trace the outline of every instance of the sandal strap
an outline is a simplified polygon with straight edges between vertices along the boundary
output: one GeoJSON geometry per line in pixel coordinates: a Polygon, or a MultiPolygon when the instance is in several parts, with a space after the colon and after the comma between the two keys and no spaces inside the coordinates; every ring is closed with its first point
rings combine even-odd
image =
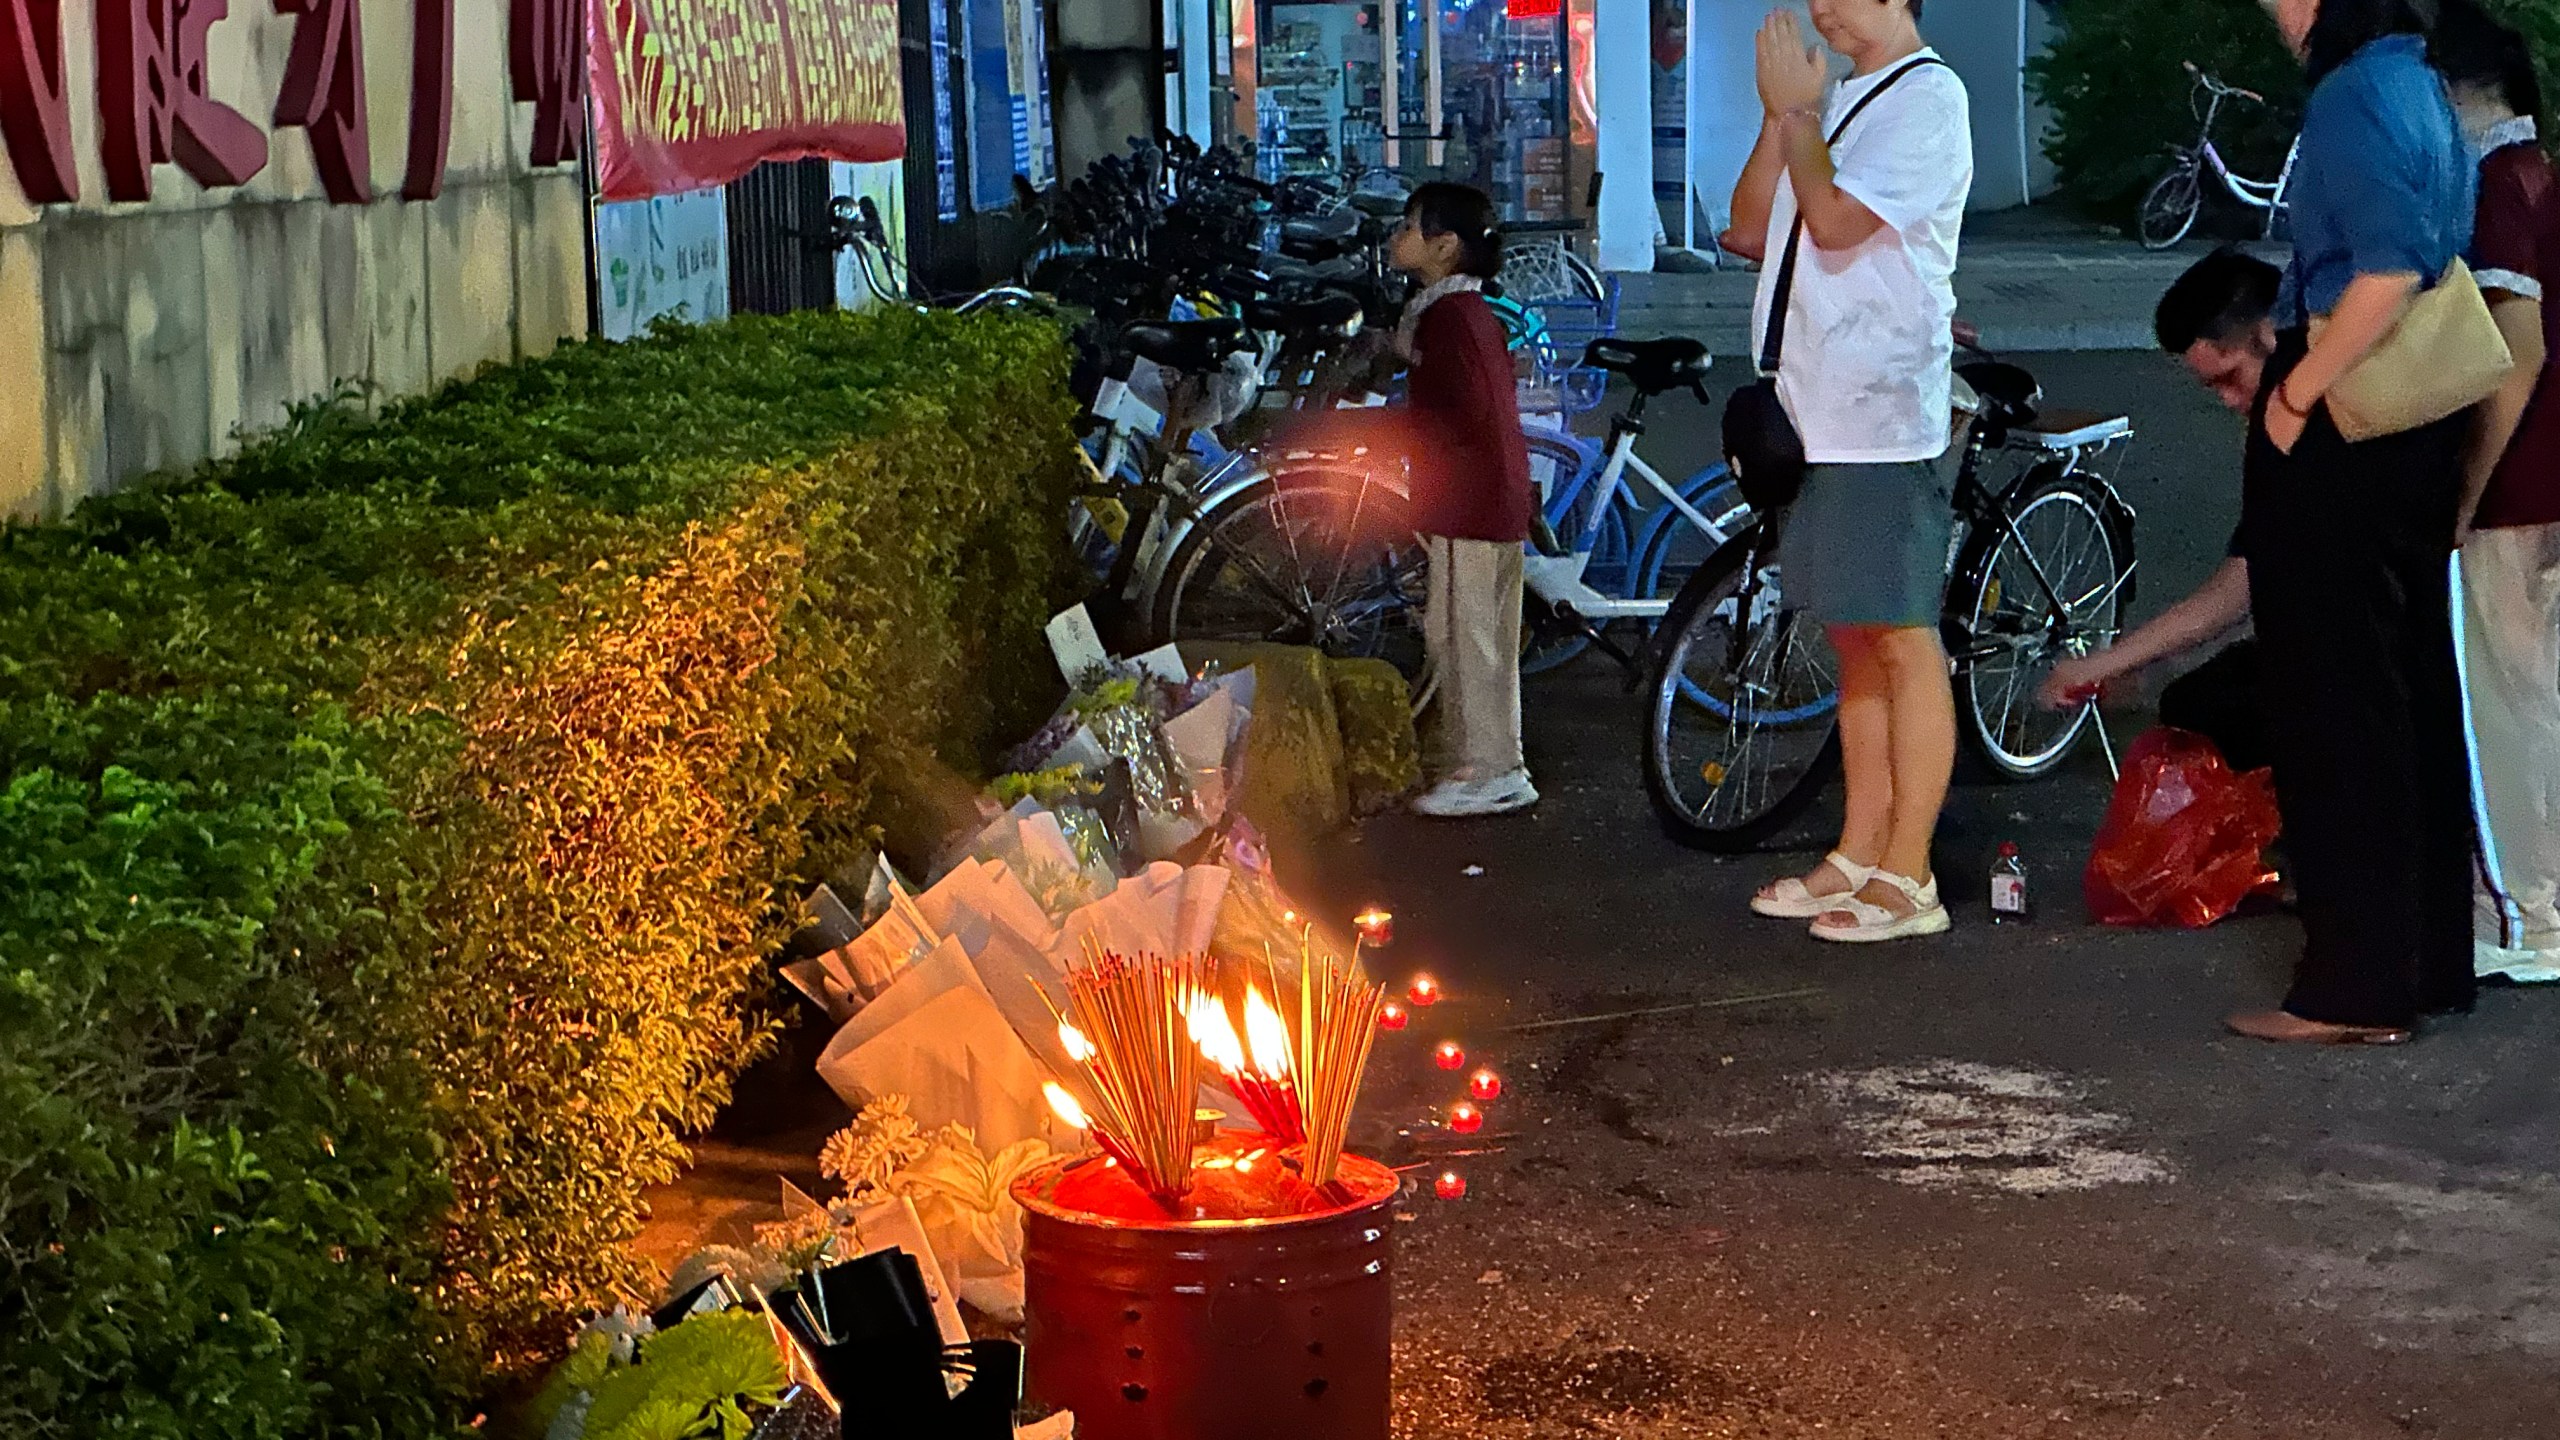
{"type": "Polygon", "coordinates": [[[1816,927],[1831,929],[1876,929],[1901,921],[1907,917],[1852,895],[1839,897],[1839,904],[1814,920],[1816,927]],[[1823,924],[1824,920],[1835,914],[1848,914],[1855,923],[1847,927],[1823,924]]]}
{"type": "Polygon", "coordinates": [[[1902,892],[1921,911],[1937,906],[1937,884],[1934,877],[1925,882],[1877,868],[1868,878],[1884,882],[1902,892]]]}
{"type": "Polygon", "coordinates": [[[1897,923],[1940,907],[1935,878],[1924,882],[1880,869],[1871,872],[1868,879],[1882,881],[1904,894],[1914,906],[1911,914],[1905,915],[1861,899],[1854,893],[1838,897],[1839,903],[1813,922],[1818,926],[1831,914],[1848,914],[1857,923],[1852,927],[1829,926],[1824,928],[1874,929],[1897,923]]]}
{"type": "Polygon", "coordinates": [[[1840,852],[1834,851],[1826,855],[1823,863],[1834,869],[1850,882],[1852,892],[1861,887],[1877,872],[1873,867],[1861,865],[1840,852]]]}

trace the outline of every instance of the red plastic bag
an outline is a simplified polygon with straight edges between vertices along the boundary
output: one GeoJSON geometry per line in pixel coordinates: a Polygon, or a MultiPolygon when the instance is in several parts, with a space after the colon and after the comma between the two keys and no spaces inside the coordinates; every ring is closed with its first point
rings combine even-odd
{"type": "Polygon", "coordinates": [[[2102,925],[2204,928],[2229,915],[2247,896],[2279,883],[2264,862],[2264,851],[2281,827],[2270,770],[2235,774],[2211,741],[2196,733],[2163,727],[2144,734],[2131,746],[2084,876],[2084,894],[2092,916],[2102,925]]]}

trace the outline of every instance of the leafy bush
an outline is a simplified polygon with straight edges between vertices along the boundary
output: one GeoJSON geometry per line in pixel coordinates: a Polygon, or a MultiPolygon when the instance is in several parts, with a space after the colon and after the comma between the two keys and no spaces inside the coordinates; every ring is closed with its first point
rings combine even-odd
{"type": "MultiPolygon", "coordinates": [[[[2111,223],[2129,224],[2140,197],[2166,169],[2168,148],[2192,143],[2199,126],[2182,60],[2190,60],[2227,82],[2268,96],[2269,106],[2227,105],[2215,137],[2224,155],[2240,173],[2262,177],[2277,175],[2298,125],[2305,93],[2301,70],[2256,0],[2051,0],[2058,32],[2050,50],[2028,63],[2029,84],[2055,117],[2045,141],[2068,201],[2111,223]]],[[[2534,41],[2551,78],[2560,81],[2560,7],[2547,0],[2486,0],[2490,8],[2534,41]]]]}
{"type": "Polygon", "coordinates": [[[891,315],[735,321],[513,365],[371,417],[329,405],[202,472],[92,502],[67,521],[0,541],[0,1421],[16,1436],[420,1435],[450,1429],[484,1374],[556,1346],[567,1314],[634,1286],[641,1189],[677,1173],[683,1132],[707,1121],[768,1037],[763,968],[794,885],[853,856],[882,804],[881,779],[931,759],[962,766],[1045,711],[1042,625],[1064,572],[1057,524],[1072,474],[1063,346],[1035,321],[891,315]]]}
{"type": "Polygon", "coordinates": [[[2285,49],[2258,0],[2054,0],[2055,37],[2051,49],[2028,63],[2029,85],[2054,115],[2045,150],[2056,164],[2065,200],[2112,224],[2129,225],[2141,196],[2166,169],[2169,148],[2193,143],[2199,127],[2191,101],[2193,85],[2179,63],[2190,60],[2227,83],[2266,94],[2270,105],[2227,104],[2216,132],[2217,144],[2236,170],[2259,177],[2277,174],[2298,124],[2304,90],[2300,66],[2285,49]]]}

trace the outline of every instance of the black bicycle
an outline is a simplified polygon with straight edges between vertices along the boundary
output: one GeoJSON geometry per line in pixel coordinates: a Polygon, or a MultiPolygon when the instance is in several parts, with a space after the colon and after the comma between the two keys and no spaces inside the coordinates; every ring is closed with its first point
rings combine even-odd
{"type": "MultiPolygon", "coordinates": [[[[2038,685],[2059,661],[2113,641],[2135,590],[2134,515],[2109,478],[2134,433],[2129,418],[2046,408],[2033,375],[1981,352],[1967,337],[1972,360],[1957,369],[1978,400],[1965,436],[1955,498],[1958,520],[1941,625],[1970,746],[2002,777],[2027,780],[2053,771],[2094,721],[2093,708],[2056,715],[2035,703],[2038,685]]],[[[1784,513],[1757,520],[1693,573],[1655,634],[1650,650],[1643,750],[1647,788],[1668,833],[1685,844],[1724,852],[1754,848],[1799,818],[1839,767],[1837,660],[1820,625],[1786,606],[1779,544],[1784,513]]]]}

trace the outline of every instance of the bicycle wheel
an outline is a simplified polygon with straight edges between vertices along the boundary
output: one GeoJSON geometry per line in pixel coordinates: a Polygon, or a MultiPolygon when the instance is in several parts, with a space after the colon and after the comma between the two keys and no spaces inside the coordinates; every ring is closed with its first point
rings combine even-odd
{"type": "Polygon", "coordinates": [[[1656,634],[1643,743],[1646,787],[1665,831],[1680,844],[1733,853],[1755,847],[1800,817],[1839,766],[1837,660],[1819,624],[1783,608],[1778,567],[1762,554],[1762,532],[1754,530],[1727,546],[1693,574],[1656,634]]]}
{"type": "Polygon", "coordinates": [[[2194,228],[2201,210],[2202,196],[2200,172],[2194,162],[2186,162],[2162,177],[2142,199],[2138,217],[2138,234],[2141,244],[2148,250],[2163,250],[2181,243],[2194,228]]]}
{"type": "MultiPolygon", "coordinates": [[[[1666,599],[1677,595],[1693,573],[1723,547],[1724,540],[1698,526],[1685,515],[1674,509],[1647,541],[1644,554],[1639,558],[1628,598],[1666,599]]],[[[1690,477],[1677,487],[1681,498],[1724,530],[1726,540],[1743,531],[1751,516],[1726,466],[1719,464],[1690,477]]]]}
{"type": "Polygon", "coordinates": [[[2001,776],[2033,779],[2058,767],[2088,722],[2086,709],[2060,713],[2045,710],[2035,701],[2038,688],[2060,659],[2091,653],[2118,634],[2131,574],[2130,538],[2120,535],[2102,491],[2078,476],[2056,471],[2030,483],[2009,503],[2015,531],[1978,530],[1950,588],[1947,615],[1959,672],[1959,705],[1976,748],[2001,776]]]}
{"type": "Polygon", "coordinates": [[[1411,681],[1423,673],[1424,652],[1419,605],[1424,594],[1425,556],[1402,495],[1362,471],[1303,468],[1279,472],[1236,492],[1200,518],[1172,553],[1159,588],[1155,630],[1162,640],[1260,641],[1312,646],[1334,656],[1386,659],[1411,681]]]}
{"type": "Polygon", "coordinates": [[[1505,247],[1501,275],[1503,295],[1523,303],[1564,300],[1585,300],[1596,302],[1602,299],[1602,286],[1595,272],[1568,248],[1552,241],[1524,240],[1505,247]]]}
{"type": "MultiPolygon", "coordinates": [[[[1621,508],[1604,492],[1594,476],[1584,480],[1573,501],[1550,520],[1551,534],[1532,542],[1534,554],[1569,555],[1586,548],[1589,554],[1581,573],[1582,582],[1602,596],[1623,596],[1633,554],[1631,531],[1621,508]]],[[[1578,630],[1566,630],[1545,615],[1543,604],[1533,592],[1525,592],[1521,663],[1524,675],[1540,673],[1570,662],[1591,648],[1589,638],[1578,630]]],[[[1586,467],[1600,463],[1564,438],[1530,429],[1526,438],[1542,514],[1552,493],[1579,480],[1586,467]]]]}

